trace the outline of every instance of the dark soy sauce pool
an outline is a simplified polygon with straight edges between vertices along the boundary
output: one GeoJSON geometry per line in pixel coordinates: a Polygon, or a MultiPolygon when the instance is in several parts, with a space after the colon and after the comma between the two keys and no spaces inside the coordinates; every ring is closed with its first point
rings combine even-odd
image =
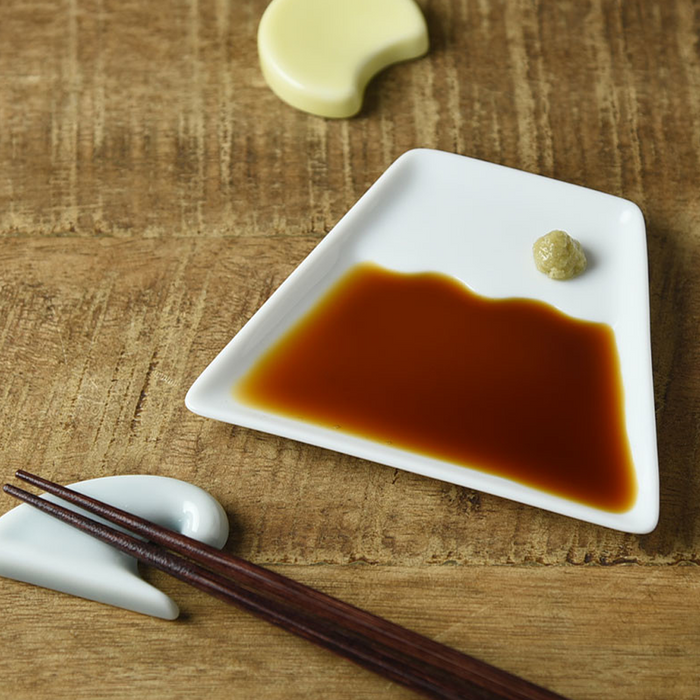
{"type": "Polygon", "coordinates": [[[422,454],[485,471],[604,510],[621,512],[632,507],[637,488],[624,421],[623,395],[614,333],[609,326],[570,318],[545,303],[522,299],[492,300],[472,293],[457,281],[436,273],[401,274],[363,263],[347,273],[310,313],[270,349],[234,389],[237,396],[248,404],[422,454]]]}

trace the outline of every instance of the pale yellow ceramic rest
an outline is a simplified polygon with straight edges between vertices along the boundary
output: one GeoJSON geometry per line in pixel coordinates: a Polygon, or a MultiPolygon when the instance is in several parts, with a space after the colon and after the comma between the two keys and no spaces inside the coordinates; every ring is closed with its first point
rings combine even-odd
{"type": "Polygon", "coordinates": [[[355,115],[361,108],[366,85],[376,73],[393,63],[419,57],[428,50],[428,38],[425,20],[415,0],[272,0],[262,17],[258,33],[258,47],[262,70],[268,84],[281,99],[299,109],[319,116],[341,118],[355,115]]]}

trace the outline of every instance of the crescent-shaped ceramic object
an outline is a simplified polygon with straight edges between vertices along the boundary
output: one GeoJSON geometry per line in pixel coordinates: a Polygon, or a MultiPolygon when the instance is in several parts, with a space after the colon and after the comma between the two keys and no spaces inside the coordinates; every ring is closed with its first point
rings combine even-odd
{"type": "Polygon", "coordinates": [[[365,88],[373,76],[391,64],[419,57],[428,51],[428,33],[424,17],[414,0],[272,0],[262,16],[258,33],[258,47],[261,66],[266,81],[275,94],[293,107],[322,117],[341,118],[353,116],[361,109],[365,88]]]}
{"type": "MultiPolygon", "coordinates": [[[[164,619],[175,619],[179,613],[178,607],[172,599],[140,578],[135,559],[23,503],[0,518],[0,576],[25,582],[164,619]]],[[[229,528],[228,519],[221,505],[207,492],[191,484],[171,478],[145,475],[126,475],[101,478],[72,484],[71,488],[218,548],[222,548],[228,538],[229,528]]],[[[48,499],[80,512],[78,508],[47,495],[48,499]]]]}

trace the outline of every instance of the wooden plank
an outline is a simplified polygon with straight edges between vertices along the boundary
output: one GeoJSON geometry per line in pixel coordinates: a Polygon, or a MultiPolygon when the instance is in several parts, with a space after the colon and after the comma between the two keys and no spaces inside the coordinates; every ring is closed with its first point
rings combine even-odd
{"type": "Polygon", "coordinates": [[[691,1],[493,2],[424,2],[433,45],[428,58],[389,69],[369,86],[365,111],[354,120],[324,120],[289,109],[266,88],[257,65],[255,31],[266,0],[239,3],[166,0],[156,6],[116,0],[65,0],[60,4],[6,0],[0,9],[0,39],[5,49],[0,57],[0,151],[10,166],[0,178],[0,231],[5,233],[107,235],[262,235],[282,230],[289,234],[326,231],[400,153],[417,146],[440,148],[548,175],[631,198],[642,206],[651,223],[656,250],[675,243],[687,254],[696,239],[682,234],[698,216],[695,188],[700,148],[700,66],[695,47],[700,21],[691,1]]]}
{"type": "MultiPolygon", "coordinates": [[[[610,700],[621,698],[695,700],[700,677],[695,652],[700,644],[699,572],[697,567],[580,567],[330,566],[280,566],[278,570],[572,698],[610,700]]],[[[14,653],[0,655],[0,676],[14,698],[113,698],[147,695],[154,698],[183,698],[195,695],[241,698],[333,698],[339,700],[418,697],[403,689],[284,632],[155,573],[152,579],[178,600],[184,614],[178,622],[165,622],[16,583],[3,587],[4,607],[11,612],[12,625],[3,624],[3,641],[14,653]]]]}
{"type": "MultiPolygon", "coordinates": [[[[199,418],[184,409],[184,394],[197,375],[314,245],[315,237],[249,238],[235,240],[137,240],[65,238],[6,238],[0,244],[2,266],[0,386],[0,422],[8,428],[0,435],[7,470],[34,467],[63,482],[117,473],[152,473],[184,478],[212,490],[235,519],[237,550],[243,555],[274,563],[438,563],[503,564],[699,562],[700,534],[696,508],[700,493],[697,431],[685,435],[662,466],[664,482],[661,524],[653,534],[641,537],[619,533],[469,490],[291,441],[199,418]]],[[[667,401],[658,417],[665,438],[670,426],[683,426],[690,403],[667,401]]],[[[683,393],[700,381],[700,362],[669,380],[668,393],[683,393]]],[[[682,342],[678,335],[692,330],[680,322],[664,342],[682,342]]]]}

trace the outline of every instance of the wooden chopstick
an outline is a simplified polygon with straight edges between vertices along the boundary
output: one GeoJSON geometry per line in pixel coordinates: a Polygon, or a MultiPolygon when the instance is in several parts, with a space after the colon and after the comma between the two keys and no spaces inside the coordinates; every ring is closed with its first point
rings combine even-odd
{"type": "Polygon", "coordinates": [[[431,697],[456,699],[468,697],[491,697],[487,695],[470,695],[463,682],[453,683],[451,678],[433,680],[430,667],[424,672],[411,666],[411,659],[397,659],[390,652],[364,645],[350,636],[345,637],[325,624],[318,624],[311,618],[295,612],[274,600],[269,600],[164,550],[158,545],[149,544],[15,487],[5,485],[5,492],[82,531],[215,597],[243,608],[272,623],[284,628],[343,656],[375,672],[431,697]]]}
{"type": "Polygon", "coordinates": [[[214,548],[136,516],[20,469],[15,475],[19,478],[101,517],[222,573],[234,577],[242,585],[252,587],[257,591],[273,595],[295,606],[305,607],[312,601],[315,614],[352,629],[387,645],[399,644],[405,653],[419,657],[428,663],[437,665],[470,682],[477,682],[491,692],[512,698],[548,698],[557,697],[547,691],[540,695],[535,694],[542,689],[496,668],[358,608],[283,576],[235,556],[225,554],[214,548]],[[522,695],[503,695],[519,690],[522,695]]]}
{"type": "MultiPolygon", "coordinates": [[[[274,624],[284,628],[343,656],[375,672],[431,697],[457,699],[472,696],[463,681],[456,682],[446,674],[436,673],[428,666],[425,670],[412,664],[412,658],[403,659],[375,645],[367,645],[349,635],[288,608],[276,601],[269,600],[164,550],[160,546],[146,543],[20,489],[8,486],[6,492],[142,561],[155,567],[226,602],[235,604],[274,624]]],[[[472,697],[488,697],[480,694],[472,697]]]]}
{"type": "Polygon", "coordinates": [[[237,604],[267,620],[321,645],[393,680],[433,697],[448,698],[503,698],[509,700],[554,700],[560,696],[390,622],[242,559],[229,555],[134,515],[24,471],[19,471],[16,476],[84,509],[216,570],[217,574],[165,551],[159,546],[145,543],[7,484],[4,491],[156,567],[221,599],[237,604]]]}

